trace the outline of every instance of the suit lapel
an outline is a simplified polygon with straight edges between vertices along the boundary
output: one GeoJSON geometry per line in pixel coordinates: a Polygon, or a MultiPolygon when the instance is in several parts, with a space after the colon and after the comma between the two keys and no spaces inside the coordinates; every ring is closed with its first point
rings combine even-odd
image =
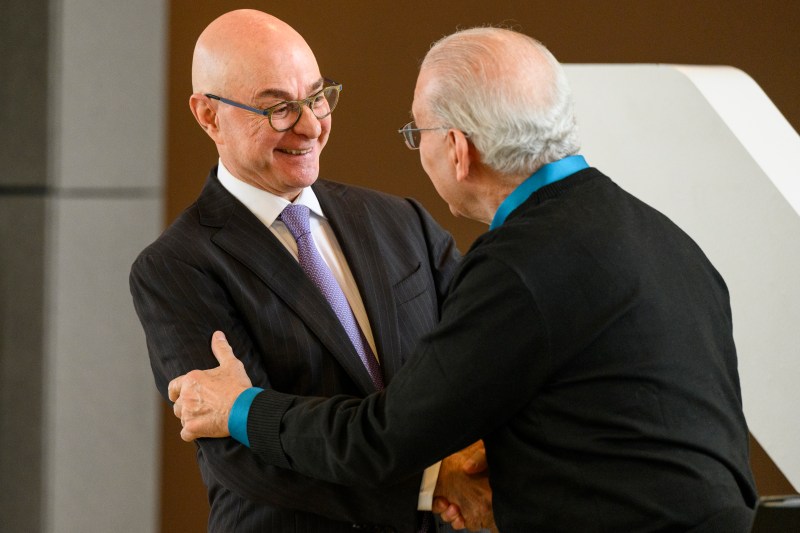
{"type": "Polygon", "coordinates": [[[198,200],[201,224],[220,228],[212,237],[213,242],[245,266],[264,283],[290,308],[294,311],[343,367],[365,394],[374,391],[374,385],[341,324],[324,297],[308,278],[297,262],[274,235],[245,207],[221,186],[214,170],[198,200]]]}
{"type": "Polygon", "coordinates": [[[313,187],[316,194],[340,245],[357,285],[369,319],[386,384],[401,366],[400,341],[395,302],[390,280],[383,265],[381,252],[378,243],[379,238],[370,220],[368,209],[342,186],[319,180],[313,187]]]}

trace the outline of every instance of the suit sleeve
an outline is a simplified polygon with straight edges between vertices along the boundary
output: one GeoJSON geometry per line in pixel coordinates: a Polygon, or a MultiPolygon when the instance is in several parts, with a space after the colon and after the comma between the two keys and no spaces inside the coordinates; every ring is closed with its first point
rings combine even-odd
{"type": "MultiPolygon", "coordinates": [[[[216,329],[224,330],[254,383],[269,383],[261,362],[261,355],[256,353],[247,328],[230,302],[226,289],[210,275],[185,261],[155,254],[143,254],[132,266],[130,285],[136,310],[145,331],[152,369],[157,387],[163,397],[167,399],[167,385],[170,380],[191,370],[216,367],[217,363],[210,349],[210,337],[216,329]]],[[[230,438],[198,440],[199,452],[214,478],[227,489],[249,500],[326,516],[336,520],[379,523],[390,523],[393,516],[412,515],[416,506],[416,494],[405,487],[395,487],[379,493],[362,488],[347,488],[318,481],[292,471],[264,464],[248,449],[230,438]],[[375,501],[371,506],[358,506],[354,502],[375,501]]]]}
{"type": "Polygon", "coordinates": [[[417,352],[386,389],[363,400],[340,396],[332,398],[303,398],[267,390],[258,395],[251,406],[248,422],[248,433],[253,451],[266,461],[326,480],[349,484],[369,483],[378,486],[393,483],[489,434],[506,423],[531,400],[547,374],[550,365],[546,329],[530,293],[513,271],[490,260],[471,261],[456,277],[439,326],[421,342],[417,352]],[[429,439],[419,439],[418,435],[429,435],[429,439]]]}

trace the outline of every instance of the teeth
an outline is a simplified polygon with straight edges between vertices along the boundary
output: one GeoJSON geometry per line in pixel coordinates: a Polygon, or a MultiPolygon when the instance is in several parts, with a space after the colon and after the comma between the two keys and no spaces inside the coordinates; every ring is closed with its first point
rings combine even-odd
{"type": "Polygon", "coordinates": [[[280,149],[280,151],[284,152],[291,155],[303,155],[308,153],[311,152],[311,149],[301,150],[284,149],[280,149]]]}

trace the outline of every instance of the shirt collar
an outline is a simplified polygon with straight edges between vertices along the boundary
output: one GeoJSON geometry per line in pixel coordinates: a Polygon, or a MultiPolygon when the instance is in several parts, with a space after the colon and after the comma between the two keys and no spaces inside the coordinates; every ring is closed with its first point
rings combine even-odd
{"type": "MultiPolygon", "coordinates": [[[[279,196],[253,186],[235,177],[224,165],[220,158],[218,165],[217,175],[220,183],[264,224],[270,228],[283,210],[290,202],[279,196]]],[[[322,218],[326,218],[317,198],[311,187],[305,187],[293,203],[300,205],[304,205],[309,208],[311,212],[322,218]]]]}
{"type": "Polygon", "coordinates": [[[583,156],[579,155],[573,155],[543,166],[518,186],[500,205],[494,216],[490,226],[490,230],[500,227],[509,215],[535,192],[545,186],[560,180],[589,167],[583,156]]]}

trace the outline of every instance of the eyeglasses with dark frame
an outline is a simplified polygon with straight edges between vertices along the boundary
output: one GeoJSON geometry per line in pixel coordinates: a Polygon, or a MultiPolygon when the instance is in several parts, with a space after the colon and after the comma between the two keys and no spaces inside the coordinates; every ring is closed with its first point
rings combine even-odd
{"type": "MultiPolygon", "coordinates": [[[[451,129],[451,126],[443,126],[427,128],[417,128],[415,122],[416,121],[411,121],[397,131],[403,135],[406,146],[412,150],[419,150],[421,139],[421,131],[430,131],[446,129],[451,129]]],[[[469,134],[464,133],[465,137],[469,137],[469,134]]]]}
{"type": "Polygon", "coordinates": [[[325,86],[321,90],[302,100],[283,101],[264,109],[260,109],[213,94],[206,92],[205,97],[217,100],[223,103],[249,111],[268,118],[271,127],[278,132],[288,131],[296,125],[302,114],[303,108],[307,106],[317,119],[323,119],[330,115],[337,105],[343,85],[328,79],[324,79],[325,86]]]}

